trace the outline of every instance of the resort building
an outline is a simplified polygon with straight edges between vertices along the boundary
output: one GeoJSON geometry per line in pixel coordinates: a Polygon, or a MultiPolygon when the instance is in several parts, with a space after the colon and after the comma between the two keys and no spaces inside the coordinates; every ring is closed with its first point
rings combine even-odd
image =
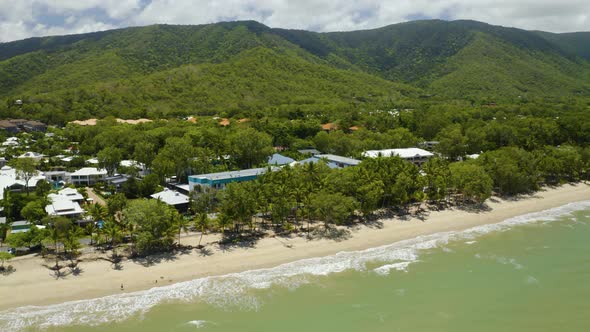
{"type": "MultiPolygon", "coordinates": [[[[255,169],[251,169],[205,174],[189,176],[188,178],[190,191],[195,190],[195,187],[211,188],[216,189],[223,189],[228,183],[249,181],[253,180],[266,173],[270,168],[257,168],[255,169]]],[[[279,168],[270,167],[271,171],[275,171],[279,168]]]]}
{"type": "Polygon", "coordinates": [[[184,212],[188,210],[189,202],[189,198],[188,196],[178,192],[179,191],[171,190],[166,188],[162,191],[151,195],[152,199],[157,199],[175,208],[180,212],[184,212]]]}
{"type": "Polygon", "coordinates": [[[287,157],[277,153],[274,153],[268,160],[268,164],[276,166],[280,166],[289,164],[296,161],[294,159],[287,157]]]}
{"type": "Polygon", "coordinates": [[[403,148],[401,149],[370,150],[363,152],[362,156],[368,158],[387,157],[398,156],[401,158],[411,162],[418,166],[420,166],[435,154],[428,151],[418,148],[403,148]]]}
{"type": "Polygon", "coordinates": [[[78,170],[74,172],[69,175],[69,182],[75,185],[94,185],[95,183],[105,181],[107,175],[107,171],[102,169],[98,169],[93,167],[86,167],[78,170]]]}
{"type": "Polygon", "coordinates": [[[362,161],[351,158],[330,154],[321,154],[314,156],[316,157],[328,160],[330,162],[336,164],[339,168],[343,168],[352,166],[356,166],[362,161]]]}
{"type": "Polygon", "coordinates": [[[339,169],[352,166],[357,166],[361,162],[360,160],[329,154],[319,154],[306,159],[290,164],[293,165],[299,164],[302,165],[308,163],[315,163],[323,161],[332,169],[339,169]]]}

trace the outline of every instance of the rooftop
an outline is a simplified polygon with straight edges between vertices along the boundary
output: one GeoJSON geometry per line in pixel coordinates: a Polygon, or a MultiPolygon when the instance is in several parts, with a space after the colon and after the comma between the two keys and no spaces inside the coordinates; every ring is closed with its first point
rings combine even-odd
{"type": "Polygon", "coordinates": [[[187,204],[189,201],[189,197],[174,190],[171,190],[167,188],[166,187],[163,191],[151,195],[152,198],[161,200],[163,202],[169,205],[174,205],[187,204]]]}
{"type": "Polygon", "coordinates": [[[98,169],[93,167],[86,167],[78,170],[70,174],[72,176],[81,176],[100,175],[106,175],[107,171],[102,169],[98,169]]]}
{"type": "Polygon", "coordinates": [[[330,154],[320,154],[315,156],[315,157],[324,158],[330,161],[337,162],[335,163],[339,163],[355,166],[359,164],[362,161],[351,158],[330,154]]]}
{"type": "Polygon", "coordinates": [[[289,164],[295,161],[294,159],[287,157],[277,153],[275,153],[268,159],[268,163],[272,165],[284,165],[289,164]]]}
{"type": "Polygon", "coordinates": [[[362,154],[364,157],[375,158],[380,156],[385,157],[398,156],[404,159],[408,159],[418,157],[431,157],[435,155],[428,151],[418,148],[403,148],[401,149],[395,149],[373,150],[366,151],[362,154]]]}
{"type": "Polygon", "coordinates": [[[256,168],[254,169],[250,169],[235,171],[231,171],[205,174],[189,176],[189,178],[207,179],[212,181],[217,180],[223,180],[227,179],[248,177],[253,176],[257,176],[265,173],[269,168],[256,168]]]}

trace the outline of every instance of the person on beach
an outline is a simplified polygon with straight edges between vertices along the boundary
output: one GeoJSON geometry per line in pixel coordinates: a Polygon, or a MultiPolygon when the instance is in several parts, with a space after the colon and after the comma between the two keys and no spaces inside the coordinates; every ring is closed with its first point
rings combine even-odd
{"type": "Polygon", "coordinates": [[[120,289],[123,290],[124,290],[124,287],[122,283],[120,289]]]}

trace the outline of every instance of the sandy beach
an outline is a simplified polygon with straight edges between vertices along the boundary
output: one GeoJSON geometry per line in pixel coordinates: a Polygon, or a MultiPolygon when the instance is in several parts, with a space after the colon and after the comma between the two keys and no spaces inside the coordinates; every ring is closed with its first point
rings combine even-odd
{"type": "MultiPolygon", "coordinates": [[[[15,273],[0,277],[0,310],[28,305],[44,305],[74,300],[100,297],[112,294],[142,290],[206,276],[221,275],[229,273],[275,266],[284,263],[306,258],[331,255],[341,251],[360,250],[384,245],[419,236],[454,230],[461,230],[480,225],[496,223],[515,216],[557,207],[572,202],[590,200],[590,185],[578,184],[546,189],[526,198],[508,201],[494,198],[487,201],[488,209],[478,212],[471,212],[458,209],[428,212],[425,220],[396,218],[379,220],[380,227],[361,225],[350,229],[350,235],[347,239],[332,240],[328,239],[308,240],[303,236],[288,238],[264,238],[251,247],[233,247],[224,250],[215,244],[208,244],[219,240],[219,235],[206,235],[203,242],[210,253],[203,255],[199,250],[164,258],[153,264],[128,260],[122,261],[120,269],[115,269],[109,261],[95,259],[99,254],[85,254],[79,264],[82,273],[56,279],[54,272],[43,265],[53,265],[51,260],[46,261],[40,257],[26,256],[14,259],[9,263],[16,269],[15,273]]],[[[198,234],[182,237],[182,244],[197,245],[198,234]]]]}

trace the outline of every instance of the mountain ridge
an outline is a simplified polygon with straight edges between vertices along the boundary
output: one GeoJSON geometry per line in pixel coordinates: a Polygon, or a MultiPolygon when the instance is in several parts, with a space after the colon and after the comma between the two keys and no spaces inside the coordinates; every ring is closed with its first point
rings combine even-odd
{"type": "MultiPolygon", "coordinates": [[[[406,86],[413,86],[414,95],[436,95],[440,99],[495,100],[524,98],[562,97],[590,94],[590,42],[590,33],[559,34],[502,27],[475,21],[422,20],[395,24],[375,29],[346,32],[316,32],[271,28],[255,21],[241,21],[196,25],[156,25],[126,28],[86,34],[35,38],[0,44],[0,97],[12,99],[46,100],[69,94],[78,95],[81,88],[91,90],[102,85],[134,87],[151,84],[151,75],[191,66],[229,64],[265,68],[264,57],[250,57],[248,62],[235,60],[254,49],[272,50],[268,54],[283,55],[282,61],[298,63],[304,68],[312,68],[320,74],[314,76],[315,83],[293,73],[285,75],[286,68],[272,67],[276,77],[284,78],[273,82],[287,92],[293,78],[316,87],[325,77],[336,77],[342,81],[332,82],[340,91],[342,82],[355,82],[349,89],[367,92],[366,84],[375,84],[382,89],[382,80],[391,82],[390,89],[410,90],[406,86]],[[366,74],[380,79],[369,79],[366,74]],[[340,74],[332,76],[335,69],[340,74]]],[[[190,81],[205,89],[229,96],[232,104],[239,104],[241,95],[200,82],[190,81]]],[[[233,67],[234,71],[244,73],[264,87],[254,71],[233,67]]],[[[131,108],[150,108],[147,102],[120,106],[131,108]]],[[[188,112],[200,113],[207,110],[181,105],[188,112]]],[[[276,105],[275,101],[268,99],[257,104],[261,107],[276,105]]],[[[176,104],[174,91],[166,101],[171,105],[176,104]]],[[[209,79],[225,82],[225,78],[213,74],[209,79]]],[[[307,90],[301,86],[293,91],[300,94],[307,90]]],[[[189,91],[191,87],[187,86],[180,90],[189,91]]],[[[281,96],[279,100],[292,100],[281,96]]],[[[193,104],[202,104],[198,99],[193,104]]]]}

